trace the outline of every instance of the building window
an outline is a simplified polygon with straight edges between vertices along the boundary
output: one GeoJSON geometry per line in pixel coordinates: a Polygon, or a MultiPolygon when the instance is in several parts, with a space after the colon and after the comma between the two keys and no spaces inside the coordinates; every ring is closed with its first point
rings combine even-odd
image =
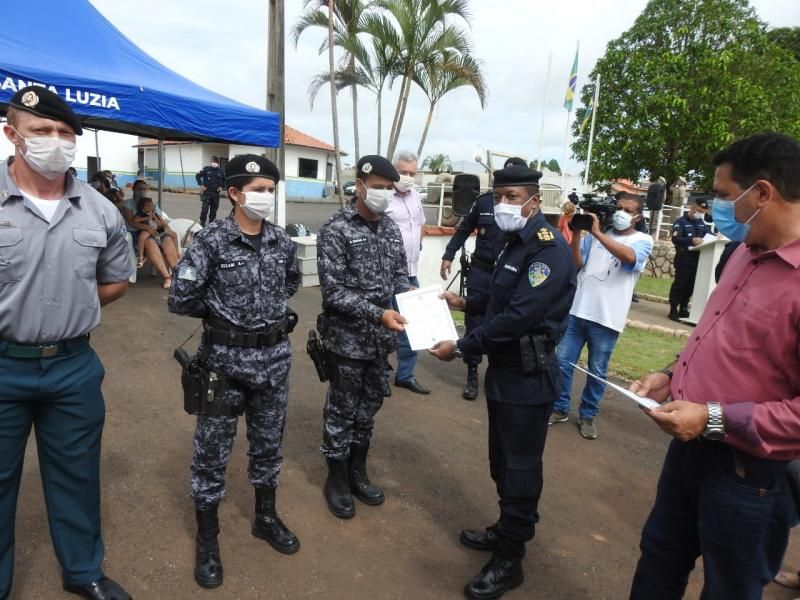
{"type": "Polygon", "coordinates": [[[318,179],[318,161],[310,159],[300,158],[298,160],[298,176],[302,178],[318,179]]]}

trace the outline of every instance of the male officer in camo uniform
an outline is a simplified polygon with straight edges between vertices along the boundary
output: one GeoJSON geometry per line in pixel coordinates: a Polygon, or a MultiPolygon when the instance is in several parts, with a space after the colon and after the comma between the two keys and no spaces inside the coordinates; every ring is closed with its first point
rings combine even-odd
{"type": "Polygon", "coordinates": [[[198,525],[195,579],[204,588],[220,586],[223,576],[217,536],[219,531],[217,510],[224,493],[224,473],[235,440],[238,415],[246,414],[250,481],[255,488],[256,503],[253,535],[264,539],[280,552],[290,555],[299,549],[299,541],[275,513],[275,494],[282,462],[281,447],[287,408],[291,347],[288,339],[287,300],[298,290],[299,280],[295,246],[284,229],[272,223],[279,172],[273,163],[258,155],[240,155],[231,160],[226,167],[226,184],[234,209],[227,219],[213,223],[198,233],[178,266],[169,298],[169,311],[203,319],[204,334],[197,354],[208,370],[219,374],[224,380],[222,395],[224,410],[198,415],[190,480],[198,525]]]}
{"type": "Polygon", "coordinates": [[[324,491],[329,510],[338,518],[351,518],[355,512],[351,493],[367,505],[378,505],[384,502],[384,493],[370,483],[366,469],[366,460],[376,414],[384,402],[383,386],[387,356],[397,347],[396,332],[404,330],[405,318],[390,308],[393,295],[414,289],[409,280],[401,233],[396,225],[385,213],[393,196],[393,187],[400,177],[394,166],[380,155],[364,156],[357,164],[356,198],[350,205],[339,210],[320,230],[318,238],[318,265],[323,301],[323,311],[318,320],[318,328],[330,363],[331,381],[324,409],[324,429],[321,450],[328,463],[329,472],[324,491]]]}

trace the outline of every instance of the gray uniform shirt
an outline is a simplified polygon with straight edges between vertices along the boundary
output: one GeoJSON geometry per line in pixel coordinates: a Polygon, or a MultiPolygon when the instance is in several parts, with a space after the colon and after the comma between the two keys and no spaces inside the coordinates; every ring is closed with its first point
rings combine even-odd
{"type": "Polygon", "coordinates": [[[90,186],[66,175],[66,193],[49,224],[32,202],[22,196],[5,163],[0,163],[0,340],[32,344],[59,342],[84,335],[97,327],[100,321],[100,307],[97,285],[126,281],[131,271],[128,245],[125,238],[123,219],[115,206],[90,186]]]}

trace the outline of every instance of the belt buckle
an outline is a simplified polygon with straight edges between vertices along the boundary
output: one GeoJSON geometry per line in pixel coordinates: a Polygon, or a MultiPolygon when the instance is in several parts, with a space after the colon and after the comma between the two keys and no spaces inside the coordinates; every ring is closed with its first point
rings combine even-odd
{"type": "Polygon", "coordinates": [[[58,344],[50,344],[41,347],[41,358],[49,358],[54,357],[58,354],[59,348],[58,344]]]}

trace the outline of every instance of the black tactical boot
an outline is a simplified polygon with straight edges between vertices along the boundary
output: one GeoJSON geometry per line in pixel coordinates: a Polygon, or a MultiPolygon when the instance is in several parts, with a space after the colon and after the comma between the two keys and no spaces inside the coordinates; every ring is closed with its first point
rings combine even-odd
{"type": "Polygon", "coordinates": [[[207,509],[195,511],[198,528],[196,540],[196,551],[195,580],[201,587],[210,589],[220,586],[223,581],[223,568],[220,555],[218,540],[219,529],[218,514],[218,506],[215,505],[207,509]]]}
{"type": "Polygon", "coordinates": [[[679,310],[679,317],[682,318],[687,318],[690,316],[690,312],[687,306],[681,306],[679,310]]]}
{"type": "Polygon", "coordinates": [[[480,573],[476,576],[465,586],[464,593],[466,597],[475,600],[493,600],[501,597],[505,592],[521,585],[524,579],[521,563],[525,553],[525,547],[524,542],[501,538],[490,560],[483,568],[480,573]]]}
{"type": "Polygon", "coordinates": [[[461,544],[471,549],[482,551],[493,551],[498,547],[499,535],[497,531],[497,525],[496,523],[482,530],[466,529],[461,531],[460,538],[461,544]]]}
{"type": "Polygon", "coordinates": [[[680,317],[679,310],[677,306],[671,304],[670,309],[668,316],[669,319],[675,321],[679,321],[680,317]]]}
{"type": "Polygon", "coordinates": [[[468,365],[467,383],[462,393],[462,397],[467,400],[476,400],[478,393],[478,366],[468,365]]]}
{"type": "Polygon", "coordinates": [[[370,483],[366,468],[366,460],[369,448],[369,445],[363,446],[352,445],[349,460],[349,485],[353,495],[365,504],[374,506],[382,504],[385,500],[384,493],[378,488],[370,483]]]}
{"type": "Polygon", "coordinates": [[[352,496],[349,488],[348,475],[348,464],[346,460],[338,461],[327,457],[328,470],[328,476],[324,488],[324,493],[329,509],[333,515],[339,518],[346,519],[352,518],[355,513],[352,496]]]}
{"type": "Polygon", "coordinates": [[[255,520],[251,531],[254,536],[265,540],[275,549],[284,554],[293,554],[299,550],[300,544],[298,539],[284,524],[276,512],[276,490],[272,488],[255,488],[255,520]]]}

